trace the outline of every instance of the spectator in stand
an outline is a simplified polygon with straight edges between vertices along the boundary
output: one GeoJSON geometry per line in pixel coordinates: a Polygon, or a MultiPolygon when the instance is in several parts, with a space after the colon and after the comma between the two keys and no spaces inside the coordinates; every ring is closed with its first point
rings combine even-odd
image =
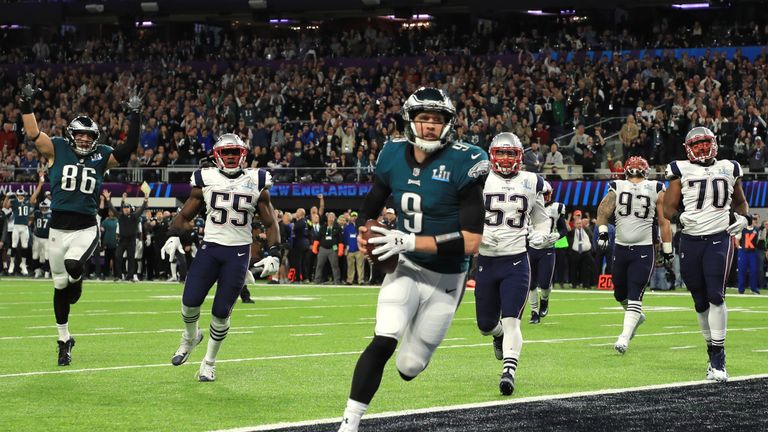
{"type": "Polygon", "coordinates": [[[557,144],[553,143],[550,146],[550,151],[546,154],[545,161],[545,165],[559,166],[564,166],[563,156],[558,149],[557,144]]]}
{"type": "Polygon", "coordinates": [[[523,157],[523,162],[525,166],[525,171],[537,173],[541,172],[541,168],[545,161],[545,157],[540,153],[537,142],[532,142],[529,148],[525,150],[523,157]]]}
{"type": "Polygon", "coordinates": [[[749,167],[750,173],[757,174],[764,173],[765,169],[766,161],[768,160],[768,156],[765,145],[763,142],[761,137],[758,134],[755,138],[754,147],[751,151],[749,157],[749,167]]]}
{"type": "Polygon", "coordinates": [[[543,121],[536,122],[536,129],[532,133],[531,137],[531,141],[536,143],[543,148],[550,143],[550,135],[545,127],[543,121]]]}

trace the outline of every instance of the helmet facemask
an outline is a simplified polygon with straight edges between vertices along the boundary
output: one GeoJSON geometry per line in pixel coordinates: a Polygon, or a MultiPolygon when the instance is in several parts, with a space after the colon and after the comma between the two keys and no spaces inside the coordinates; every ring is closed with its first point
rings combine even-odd
{"type": "Polygon", "coordinates": [[[403,106],[402,115],[405,125],[404,135],[411,144],[425,152],[431,153],[445,146],[452,138],[456,114],[454,105],[443,91],[432,88],[420,88],[409,97],[403,106]]]}
{"type": "Polygon", "coordinates": [[[227,145],[225,146],[220,146],[213,149],[213,153],[217,168],[221,171],[227,174],[235,174],[241,170],[244,164],[247,154],[247,149],[237,145],[227,145]]]}
{"type": "Polygon", "coordinates": [[[97,125],[89,117],[83,116],[79,116],[72,121],[67,128],[66,133],[72,147],[75,153],[81,156],[86,156],[95,151],[98,139],[100,134],[97,125]]]}
{"type": "Polygon", "coordinates": [[[516,175],[519,171],[522,165],[523,155],[523,149],[516,147],[492,147],[490,150],[490,155],[491,169],[498,174],[506,176],[512,175],[516,175]]]}

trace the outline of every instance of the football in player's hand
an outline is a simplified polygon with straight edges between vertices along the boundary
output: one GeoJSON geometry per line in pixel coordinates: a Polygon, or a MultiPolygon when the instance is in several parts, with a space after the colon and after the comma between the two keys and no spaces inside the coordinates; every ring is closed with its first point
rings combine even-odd
{"type": "MultiPolygon", "coordinates": [[[[373,248],[378,245],[370,244],[367,247],[366,258],[371,262],[376,269],[384,273],[393,273],[398,265],[399,255],[395,255],[383,261],[379,261],[377,256],[373,255],[373,248]]],[[[365,225],[366,230],[361,233],[363,240],[367,241],[372,238],[381,236],[381,234],[371,231],[371,227],[377,226],[379,227],[386,228],[387,227],[376,220],[368,219],[365,225]]]]}

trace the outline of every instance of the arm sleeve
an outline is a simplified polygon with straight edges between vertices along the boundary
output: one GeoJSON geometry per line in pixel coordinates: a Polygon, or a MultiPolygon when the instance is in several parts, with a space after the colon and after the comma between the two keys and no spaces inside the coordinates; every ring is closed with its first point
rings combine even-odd
{"type": "Polygon", "coordinates": [[[358,226],[364,225],[368,219],[376,219],[380,213],[392,191],[377,175],[374,179],[374,183],[372,188],[368,193],[365,198],[363,205],[360,210],[361,214],[357,220],[358,226]]]}
{"type": "Polygon", "coordinates": [[[461,229],[474,233],[481,234],[483,231],[485,216],[485,209],[483,201],[483,185],[479,182],[474,182],[459,191],[459,202],[462,203],[459,210],[459,223],[461,229]]]}
{"type": "Polygon", "coordinates": [[[126,140],[122,145],[116,147],[112,154],[120,164],[124,164],[130,159],[130,155],[136,151],[139,143],[139,136],[141,120],[141,115],[136,113],[129,114],[130,120],[129,128],[126,140]]]}

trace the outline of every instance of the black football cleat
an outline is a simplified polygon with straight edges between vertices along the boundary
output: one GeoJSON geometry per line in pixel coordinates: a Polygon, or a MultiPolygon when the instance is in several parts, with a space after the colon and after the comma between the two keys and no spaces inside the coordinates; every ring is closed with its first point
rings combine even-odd
{"type": "Polygon", "coordinates": [[[499,385],[500,392],[504,395],[507,396],[511,395],[514,391],[515,387],[515,377],[512,373],[504,372],[501,377],[499,385]]]}
{"type": "Polygon", "coordinates": [[[497,360],[503,360],[503,336],[497,336],[499,337],[494,336],[493,339],[493,343],[494,353],[497,360]]]}
{"type": "Polygon", "coordinates": [[[539,314],[535,312],[531,312],[531,318],[529,322],[531,324],[539,324],[540,322],[540,316],[539,314]]]}
{"type": "Polygon", "coordinates": [[[548,299],[542,299],[544,298],[540,299],[540,310],[539,314],[541,318],[547,317],[548,313],[548,299]]]}
{"type": "Polygon", "coordinates": [[[75,345],[75,340],[71,336],[70,339],[66,342],[59,340],[58,343],[58,366],[69,366],[71,362],[71,353],[72,349],[75,345]]]}

